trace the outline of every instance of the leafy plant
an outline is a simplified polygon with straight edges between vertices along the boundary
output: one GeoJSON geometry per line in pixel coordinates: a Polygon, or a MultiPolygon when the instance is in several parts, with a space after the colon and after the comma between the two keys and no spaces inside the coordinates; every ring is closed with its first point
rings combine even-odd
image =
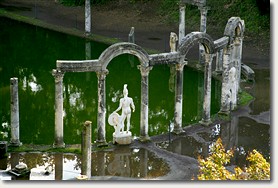
{"type": "Polygon", "coordinates": [[[246,159],[250,163],[249,166],[244,169],[237,167],[234,168],[234,172],[229,171],[226,167],[230,162],[230,160],[233,156],[233,151],[231,150],[225,151],[225,148],[223,147],[221,138],[218,138],[214,145],[213,145],[211,149],[211,153],[205,160],[198,156],[198,161],[200,165],[198,177],[199,180],[270,180],[270,165],[258,151],[254,150],[248,154],[246,159]]]}
{"type": "Polygon", "coordinates": [[[0,140],[2,141],[6,141],[8,137],[9,126],[7,122],[3,122],[2,124],[2,128],[0,130],[0,140]]]}

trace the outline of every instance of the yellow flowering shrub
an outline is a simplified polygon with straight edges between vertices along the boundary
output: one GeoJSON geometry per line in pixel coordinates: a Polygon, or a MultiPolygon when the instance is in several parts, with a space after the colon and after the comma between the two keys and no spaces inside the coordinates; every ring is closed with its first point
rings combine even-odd
{"type": "Polygon", "coordinates": [[[221,138],[218,138],[216,142],[211,149],[211,153],[205,160],[199,156],[198,159],[199,165],[200,165],[198,177],[199,180],[270,180],[270,165],[263,157],[258,151],[254,150],[248,154],[246,159],[249,161],[250,165],[246,168],[244,170],[239,167],[234,167],[234,173],[227,170],[225,166],[230,163],[230,160],[233,156],[233,151],[231,150],[225,151],[225,148],[223,147],[221,138]]]}

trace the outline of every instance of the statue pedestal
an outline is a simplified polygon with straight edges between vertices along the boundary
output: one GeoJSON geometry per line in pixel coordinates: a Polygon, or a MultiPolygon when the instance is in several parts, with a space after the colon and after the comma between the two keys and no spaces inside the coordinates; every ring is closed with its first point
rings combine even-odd
{"type": "Polygon", "coordinates": [[[131,144],[132,140],[132,134],[129,130],[128,132],[124,131],[125,132],[121,132],[116,135],[114,131],[113,136],[113,144],[117,144],[116,143],[120,145],[126,145],[131,144]]]}

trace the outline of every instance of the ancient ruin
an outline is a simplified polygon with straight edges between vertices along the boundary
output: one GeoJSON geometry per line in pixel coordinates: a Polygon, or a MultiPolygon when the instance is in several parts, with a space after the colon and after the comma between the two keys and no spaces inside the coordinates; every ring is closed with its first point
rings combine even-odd
{"type": "Polygon", "coordinates": [[[60,147],[64,147],[63,136],[63,93],[62,89],[63,85],[63,75],[67,72],[96,72],[98,80],[98,132],[97,143],[106,143],[105,129],[106,125],[106,100],[105,79],[109,74],[107,67],[112,59],[122,54],[131,54],[139,58],[140,64],[138,68],[141,74],[141,102],[140,113],[140,140],[143,141],[149,140],[148,129],[148,99],[149,101],[148,90],[149,86],[148,81],[149,73],[156,65],[165,64],[170,64],[175,65],[176,72],[175,89],[174,129],[173,131],[178,135],[182,131],[182,115],[183,111],[182,107],[183,99],[183,69],[187,62],[187,54],[192,47],[196,44],[202,45],[205,51],[204,78],[204,83],[203,114],[200,123],[206,125],[211,124],[210,110],[212,67],[213,57],[217,55],[216,68],[217,73],[222,73],[222,88],[221,113],[229,113],[231,104],[234,110],[237,105],[237,97],[239,88],[241,69],[241,58],[242,44],[244,29],[244,21],[237,17],[233,17],[228,20],[222,39],[213,40],[209,35],[204,32],[192,32],[186,35],[178,44],[176,52],[153,54],[149,55],[143,48],[133,43],[125,42],[117,43],[109,47],[102,53],[98,59],[92,60],[75,61],[57,60],[57,67],[53,72],[55,79],[56,86],[55,99],[55,146],[60,147]],[[229,79],[231,74],[236,75],[236,79],[229,79]]]}

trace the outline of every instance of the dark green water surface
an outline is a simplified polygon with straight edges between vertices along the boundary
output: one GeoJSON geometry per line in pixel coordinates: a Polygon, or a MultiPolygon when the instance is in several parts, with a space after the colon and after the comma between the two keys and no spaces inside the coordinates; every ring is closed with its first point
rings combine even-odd
{"type": "MultiPolygon", "coordinates": [[[[56,60],[86,60],[85,47],[85,39],[59,33],[0,17],[0,101],[1,107],[0,111],[2,127],[0,129],[2,131],[4,125],[10,125],[10,77],[18,77],[19,81],[20,134],[20,141],[24,143],[45,144],[52,144],[54,140],[54,102],[55,91],[54,78],[51,71],[56,68],[56,60]]],[[[82,124],[87,120],[92,121],[93,129],[93,140],[96,140],[97,132],[97,77],[95,72],[90,73],[66,73],[64,77],[64,140],[66,144],[72,144],[81,143],[81,132],[82,124]]],[[[137,110],[132,114],[131,125],[131,131],[135,137],[140,135],[140,98],[141,78],[140,71],[136,68],[139,63],[136,57],[133,62],[130,61],[130,55],[120,55],[112,60],[108,66],[109,73],[106,78],[106,84],[107,118],[118,106],[119,100],[122,96],[123,85],[128,83],[129,96],[133,98],[137,110]]],[[[174,106],[174,76],[169,65],[162,65],[154,67],[150,72],[149,77],[149,136],[168,132],[169,125],[173,126],[174,106]]],[[[184,77],[184,85],[183,122],[184,126],[197,121],[201,120],[202,98],[203,74],[185,66],[184,77]]],[[[221,84],[213,80],[212,83],[212,114],[218,112],[220,96],[221,84]]],[[[90,42],[91,46],[91,59],[97,59],[100,55],[108,46],[97,42],[90,42]]],[[[112,140],[112,134],[115,129],[106,123],[106,138],[108,142],[112,140]]]]}

